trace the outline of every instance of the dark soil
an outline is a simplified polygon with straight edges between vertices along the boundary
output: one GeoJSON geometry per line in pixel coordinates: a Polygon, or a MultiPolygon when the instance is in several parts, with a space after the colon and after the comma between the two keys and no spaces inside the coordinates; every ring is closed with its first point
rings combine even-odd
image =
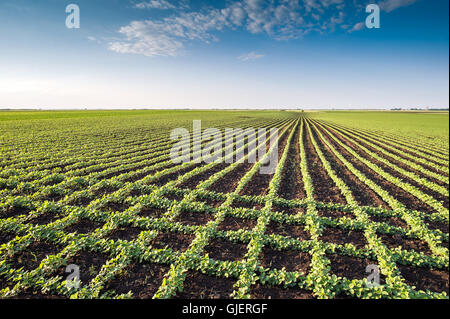
{"type": "Polygon", "coordinates": [[[346,243],[350,243],[354,245],[358,249],[363,248],[367,243],[363,232],[359,231],[352,231],[344,230],[337,228],[326,227],[323,231],[322,236],[319,237],[323,241],[328,242],[340,245],[345,245],[346,243]]]}
{"type": "Polygon", "coordinates": [[[143,179],[144,178],[149,175],[152,175],[156,172],[152,170],[153,171],[148,172],[144,172],[138,173],[137,172],[128,177],[122,180],[125,182],[129,182],[134,183],[138,181],[143,179]]]}
{"type": "Polygon", "coordinates": [[[211,259],[219,260],[224,261],[237,261],[242,260],[247,252],[247,244],[235,243],[225,240],[212,239],[209,244],[205,248],[205,253],[207,253],[211,259]]]}
{"type": "MultiPolygon", "coordinates": [[[[433,197],[437,200],[443,203],[443,206],[447,208],[449,207],[449,198],[437,192],[433,191],[421,184],[403,175],[392,168],[381,162],[369,156],[366,152],[361,149],[354,143],[333,129],[329,128],[329,131],[342,141],[345,144],[353,149],[362,157],[370,161],[375,164],[386,172],[395,177],[415,187],[424,193],[429,195],[433,197]]],[[[416,171],[409,169],[409,167],[404,164],[397,161],[391,158],[387,158],[390,162],[408,171],[413,172],[418,175],[420,175],[420,173],[416,171]]],[[[361,142],[361,144],[376,154],[381,157],[387,157],[380,152],[361,142]]]]}
{"type": "Polygon", "coordinates": [[[272,287],[268,286],[264,286],[259,283],[251,287],[251,295],[252,299],[312,299],[316,299],[312,293],[297,287],[292,288],[272,287]]]}
{"type": "Polygon", "coordinates": [[[310,137],[308,131],[304,128],[303,140],[308,166],[308,171],[311,177],[313,183],[314,193],[314,200],[322,202],[328,202],[342,204],[346,204],[345,198],[341,195],[340,191],[333,181],[329,176],[323,166],[320,159],[317,154],[311,142],[310,137]]]}
{"type": "Polygon", "coordinates": [[[12,262],[14,267],[18,269],[23,267],[25,271],[31,271],[37,268],[40,264],[46,257],[50,255],[54,255],[58,253],[62,250],[63,247],[52,244],[44,242],[32,242],[25,250],[18,253],[11,258],[10,262],[12,262]]]}
{"type": "Polygon", "coordinates": [[[216,165],[212,168],[206,171],[196,175],[188,180],[179,185],[180,188],[184,188],[195,189],[201,182],[206,180],[216,173],[221,171],[228,167],[230,164],[225,163],[221,163],[216,165]]]}
{"type": "Polygon", "coordinates": [[[124,273],[106,284],[105,290],[113,290],[118,294],[125,294],[131,291],[133,294],[133,298],[140,299],[151,299],[157,291],[162,283],[164,276],[168,271],[170,267],[166,265],[154,264],[147,263],[141,264],[136,264],[136,263],[127,266],[124,270],[124,273]]]}
{"type": "Polygon", "coordinates": [[[338,219],[344,217],[350,218],[351,219],[355,219],[355,216],[351,213],[344,211],[335,210],[325,209],[318,209],[318,211],[317,212],[319,217],[324,217],[332,219],[338,219]]]}
{"type": "Polygon", "coordinates": [[[449,241],[447,240],[448,241],[444,240],[440,240],[443,242],[439,245],[444,247],[448,249],[449,249],[449,241]]]}
{"type": "Polygon", "coordinates": [[[79,234],[88,234],[92,232],[98,228],[102,227],[103,225],[104,224],[100,223],[86,219],[83,219],[78,222],[65,228],[65,232],[71,233],[75,232],[79,234]]]}
{"type": "Polygon", "coordinates": [[[246,219],[234,217],[225,217],[223,221],[219,225],[217,229],[217,230],[222,231],[236,231],[241,229],[250,230],[254,228],[256,226],[257,220],[253,219],[246,219]]]}
{"type": "MultiPolygon", "coordinates": [[[[408,165],[398,161],[394,160],[391,161],[394,163],[398,166],[408,171],[412,172],[416,175],[420,177],[428,180],[438,185],[443,187],[448,188],[448,184],[445,182],[428,175],[422,171],[411,168],[408,165]]],[[[444,205],[447,209],[449,206],[449,198],[439,193],[437,193],[433,191],[428,188],[422,187],[422,184],[417,184],[432,196],[437,196],[436,199],[444,201],[444,205]]],[[[431,171],[436,171],[436,169],[431,169],[431,171]]],[[[441,173],[443,172],[441,172],[437,174],[446,175],[441,173]]],[[[378,153],[376,153],[380,156],[382,155],[378,153]]],[[[424,167],[426,165],[420,164],[424,167]]],[[[384,156],[385,159],[388,156],[384,156]]]]}
{"type": "Polygon", "coordinates": [[[432,221],[428,221],[427,225],[432,229],[436,230],[437,229],[444,233],[448,234],[449,232],[449,224],[444,222],[432,221]]]}
{"type": "Polygon", "coordinates": [[[44,214],[43,214],[30,220],[28,223],[34,225],[44,225],[52,223],[58,220],[58,219],[62,217],[57,215],[46,213],[44,214]]]}
{"type": "Polygon", "coordinates": [[[151,244],[154,248],[159,249],[163,249],[167,247],[177,251],[185,252],[194,238],[194,235],[189,235],[178,233],[168,233],[159,233],[156,238],[152,240],[151,244]]]}
{"type": "Polygon", "coordinates": [[[271,268],[280,269],[284,268],[290,272],[302,272],[306,275],[310,269],[311,256],[307,253],[295,250],[284,250],[280,251],[269,247],[264,247],[261,256],[261,266],[265,268],[271,268]]]}
{"type": "Polygon", "coordinates": [[[0,218],[4,218],[5,219],[22,215],[27,215],[31,210],[27,208],[19,207],[14,207],[12,208],[7,210],[6,214],[2,215],[0,215],[0,218]]]}
{"type": "Polygon", "coordinates": [[[184,282],[184,286],[183,291],[178,293],[175,298],[178,299],[229,299],[231,294],[234,290],[233,286],[235,282],[235,279],[223,278],[219,278],[202,274],[194,271],[189,271],[184,282]]]}
{"type": "Polygon", "coordinates": [[[202,165],[201,163],[197,163],[173,173],[167,174],[157,179],[156,181],[150,182],[150,184],[154,184],[160,186],[166,185],[169,182],[177,179],[178,177],[183,175],[188,172],[193,170],[198,167],[202,165]]]}
{"type": "Polygon", "coordinates": [[[122,212],[126,210],[130,207],[130,205],[123,202],[118,202],[112,201],[107,203],[101,208],[106,209],[107,209],[113,212],[122,212]]]}
{"type": "Polygon", "coordinates": [[[402,246],[402,248],[408,250],[412,250],[423,253],[427,255],[432,255],[432,251],[429,248],[427,243],[418,239],[411,239],[405,238],[399,235],[394,235],[378,234],[382,241],[388,248],[393,249],[402,246]]]}
{"type": "Polygon", "coordinates": [[[174,194],[165,194],[164,197],[172,201],[181,202],[184,196],[185,195],[180,194],[176,194],[172,193],[174,194]]]}
{"type": "Polygon", "coordinates": [[[5,244],[14,239],[16,236],[15,234],[2,231],[0,233],[0,245],[5,244]]]}
{"type": "Polygon", "coordinates": [[[269,185],[274,175],[275,174],[261,174],[258,170],[253,176],[240,193],[240,195],[245,195],[254,196],[265,195],[268,191],[269,185]]]}
{"type": "Polygon", "coordinates": [[[161,218],[166,212],[166,210],[165,209],[157,208],[145,208],[137,214],[142,217],[155,218],[161,218]]]}
{"type": "Polygon", "coordinates": [[[81,250],[76,253],[73,257],[69,257],[66,262],[65,265],[58,270],[57,275],[61,276],[65,280],[70,274],[70,272],[66,272],[66,267],[69,265],[75,265],[79,267],[80,281],[81,279],[82,284],[87,285],[91,280],[97,276],[100,271],[102,267],[109,259],[108,255],[100,252],[93,252],[85,250],[81,250]]]}
{"type": "Polygon", "coordinates": [[[123,227],[113,231],[108,237],[110,239],[115,240],[119,240],[132,241],[136,239],[143,230],[143,229],[138,228],[134,227],[123,227]]]}
{"type": "MultiPolygon", "coordinates": [[[[413,173],[421,177],[429,180],[441,186],[448,186],[445,182],[440,181],[423,173],[412,168],[406,164],[402,162],[397,160],[390,156],[382,153],[377,150],[371,146],[369,146],[366,142],[359,140],[356,141],[364,147],[375,153],[379,156],[387,160],[391,163],[395,164],[395,165],[413,173]]],[[[343,132],[339,130],[340,133],[348,139],[355,139],[346,133],[348,132],[343,132]]],[[[400,157],[405,158],[404,154],[399,153],[394,151],[388,151],[391,153],[395,154],[400,157]]],[[[372,143],[381,148],[385,148],[384,146],[377,143],[372,143]]],[[[424,165],[420,163],[420,165],[424,165]]],[[[408,159],[410,161],[412,160],[408,159]]]]}
{"type": "MultiPolygon", "coordinates": [[[[344,277],[350,280],[357,279],[361,280],[368,277],[372,271],[366,272],[366,267],[369,265],[376,265],[377,262],[366,259],[362,259],[348,256],[334,255],[328,255],[326,256],[330,261],[331,272],[337,276],[344,277]]],[[[380,284],[385,284],[385,278],[380,272],[380,284]]]]}
{"type": "Polygon", "coordinates": [[[89,196],[82,196],[75,198],[71,198],[68,202],[69,205],[73,205],[85,207],[89,205],[92,200],[93,199],[89,196]]]}
{"type": "Polygon", "coordinates": [[[252,167],[254,164],[246,162],[238,165],[234,170],[228,173],[209,187],[209,190],[219,193],[230,193],[234,191],[242,178],[252,167]]]}
{"type": "MultiPolygon", "coordinates": [[[[397,152],[393,152],[397,155],[406,159],[410,160],[412,159],[407,157],[403,154],[407,154],[411,155],[416,158],[421,158],[431,162],[429,163],[440,164],[432,159],[433,155],[431,153],[427,153],[425,150],[421,149],[419,150],[431,156],[424,157],[413,152],[402,147],[397,145],[393,145],[390,141],[382,140],[373,136],[370,137],[374,138],[377,142],[377,146],[384,147],[384,145],[388,145],[392,148],[393,148],[398,151],[397,152]]],[[[436,172],[442,174],[443,172],[436,170],[433,168],[429,166],[424,166],[428,169],[436,172]]],[[[417,161],[411,160],[415,162],[420,165],[424,165],[423,164],[417,161]]],[[[367,134],[362,132],[358,133],[365,136],[367,136],[367,134]]],[[[409,145],[409,147],[417,149],[418,148],[411,146],[413,145],[409,145]]]]}
{"type": "MultiPolygon", "coordinates": [[[[368,178],[370,179],[387,191],[395,198],[399,201],[409,209],[427,212],[433,212],[434,210],[430,207],[409,193],[397,186],[393,184],[377,174],[364,164],[358,160],[330,138],[328,137],[329,142],[349,161],[368,178]]],[[[329,132],[326,132],[320,129],[325,136],[328,136],[329,132]]],[[[338,133],[335,137],[339,138],[338,133]]]]}
{"type": "Polygon", "coordinates": [[[375,222],[380,223],[386,223],[391,226],[394,226],[405,229],[405,230],[409,228],[406,222],[396,217],[391,217],[373,216],[369,216],[370,219],[375,222]]]}
{"type": "Polygon", "coordinates": [[[213,219],[214,216],[208,213],[198,212],[194,212],[182,211],[178,217],[175,220],[179,222],[186,225],[197,226],[202,226],[206,224],[213,219]]]}
{"type": "Polygon", "coordinates": [[[344,292],[341,292],[337,294],[333,299],[342,300],[355,299],[355,298],[349,295],[344,292]]]}
{"type": "Polygon", "coordinates": [[[293,137],[289,150],[289,154],[286,161],[285,166],[283,169],[279,192],[279,196],[286,199],[290,200],[297,199],[302,199],[306,197],[299,162],[300,164],[300,150],[298,140],[299,134],[299,130],[298,128],[293,137]]]}
{"type": "Polygon", "coordinates": [[[305,213],[305,209],[301,207],[295,208],[288,208],[279,206],[274,204],[272,207],[272,210],[279,213],[284,213],[288,215],[292,215],[303,214],[305,213]]]}
{"type": "MultiPolygon", "coordinates": [[[[119,176],[125,174],[138,171],[147,167],[149,167],[147,163],[143,164],[140,164],[130,168],[122,169],[110,172],[106,174],[101,178],[105,179],[110,179],[113,177],[119,176]]],[[[132,182],[134,182],[156,171],[150,171],[152,172],[141,173],[134,175],[131,177],[127,179],[127,181],[132,182]]],[[[128,161],[127,164],[133,164],[133,161],[128,161]]],[[[159,160],[158,162],[154,162],[152,165],[159,163],[161,162],[159,160]]],[[[164,169],[170,168],[168,167],[164,167],[164,169]]]]}
{"type": "Polygon", "coordinates": [[[319,138],[317,133],[314,128],[313,133],[315,138],[320,148],[327,160],[330,164],[338,176],[350,189],[352,194],[359,205],[364,206],[372,206],[376,207],[380,206],[387,209],[388,205],[373,191],[366,185],[357,178],[354,174],[349,171],[346,167],[336,156],[326,144],[319,138]]]}
{"type": "Polygon", "coordinates": [[[14,286],[13,282],[8,282],[5,277],[4,277],[0,275],[0,290],[2,290],[6,288],[12,288],[14,286]]]}
{"type": "Polygon", "coordinates": [[[200,201],[205,203],[209,206],[215,208],[217,208],[221,206],[224,202],[223,200],[209,199],[209,198],[207,199],[197,199],[200,201]]]}
{"type": "Polygon", "coordinates": [[[430,269],[400,265],[397,265],[402,275],[405,279],[407,284],[415,287],[419,290],[429,290],[435,292],[440,292],[444,291],[449,295],[449,275],[448,268],[446,271],[430,269]]]}
{"type": "Polygon", "coordinates": [[[281,224],[277,222],[273,221],[271,221],[268,225],[266,229],[266,233],[267,235],[271,235],[271,234],[283,236],[290,237],[297,239],[301,241],[308,240],[310,239],[310,234],[306,231],[304,230],[304,226],[300,225],[286,224],[281,224]]]}
{"type": "MultiPolygon", "coordinates": [[[[242,195],[257,196],[262,195],[266,195],[269,189],[269,186],[274,174],[262,174],[259,169],[252,177],[248,183],[245,186],[240,193],[242,195]]],[[[286,132],[284,136],[278,141],[278,163],[283,153],[287,143],[289,132],[286,132]]]]}
{"type": "Polygon", "coordinates": [[[116,186],[113,187],[112,185],[107,185],[104,187],[102,187],[98,189],[93,190],[93,193],[97,198],[100,197],[107,195],[108,195],[117,191],[118,189],[118,187],[116,186]]]}
{"type": "Polygon", "coordinates": [[[236,199],[236,201],[235,199],[231,205],[232,208],[245,208],[250,209],[254,207],[255,205],[255,204],[250,202],[246,202],[236,199]]]}

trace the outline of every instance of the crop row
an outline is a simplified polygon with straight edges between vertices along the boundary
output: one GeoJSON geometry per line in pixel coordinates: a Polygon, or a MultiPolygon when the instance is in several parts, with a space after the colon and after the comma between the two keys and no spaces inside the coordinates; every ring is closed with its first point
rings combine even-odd
{"type": "MultiPolygon", "coordinates": [[[[256,291],[281,287],[284,292],[319,298],[349,297],[360,298],[448,298],[444,290],[432,291],[416,288],[405,280],[404,266],[425,271],[448,271],[448,248],[442,247],[448,240],[448,232],[428,228],[428,222],[448,223],[448,210],[432,197],[379,167],[376,162],[382,163],[405,177],[445,196],[449,191],[413,172],[422,168],[392,153],[389,147],[379,146],[375,139],[365,139],[361,133],[332,124],[301,117],[295,120],[273,120],[260,123],[266,127],[279,127],[282,131],[278,138],[279,149],[272,147],[263,159],[253,165],[248,165],[249,153],[242,161],[229,164],[214,162],[207,164],[186,163],[173,166],[167,156],[167,141],[152,147],[152,163],[139,156],[116,158],[127,163],[114,166],[100,166],[98,171],[85,171],[82,176],[68,177],[70,173],[55,184],[46,185],[51,178],[43,175],[29,184],[30,195],[23,196],[18,185],[5,190],[0,207],[0,232],[17,235],[0,246],[0,295],[7,297],[35,294],[50,297],[63,296],[75,298],[130,298],[134,296],[113,283],[132,273],[133,265],[152,267],[151,297],[170,298],[189,293],[204,276],[213,282],[219,282],[217,295],[239,298],[254,298],[256,291]],[[306,197],[292,200],[281,198],[280,189],[283,179],[289,172],[285,164],[298,145],[300,171],[306,197]],[[336,273],[336,265],[348,259],[356,263],[375,263],[380,268],[384,285],[371,287],[366,280],[336,273]],[[347,183],[330,160],[328,153],[333,154],[345,170],[386,202],[390,209],[360,205],[355,196],[355,188],[347,183]],[[90,281],[77,288],[66,286],[61,268],[84,256],[83,261],[101,260],[90,281]],[[416,211],[408,209],[390,192],[366,175],[370,170],[431,207],[430,211],[416,211]],[[315,201],[317,181],[310,176],[318,170],[323,170],[335,185],[347,204],[315,201]],[[399,236],[404,239],[424,241],[431,251],[431,255],[401,247],[393,249],[386,245],[381,236],[399,236]],[[366,244],[336,243],[323,239],[329,229],[337,231],[361,234],[366,244]],[[38,257],[42,248],[46,253],[35,267],[17,267],[30,249],[35,249],[38,257]],[[273,175],[262,176],[257,172],[271,156],[279,156],[279,162],[273,175]],[[399,217],[408,227],[403,228],[372,220],[378,217],[399,217]],[[258,179],[267,184],[267,190],[250,192],[255,195],[242,195],[251,183],[258,179]],[[305,232],[305,239],[275,231],[274,224],[286,229],[297,228],[305,232]],[[278,256],[293,256],[279,267],[266,262],[272,252],[278,256]],[[236,175],[232,191],[210,191],[213,185],[230,183],[236,175]],[[362,171],[343,155],[344,150],[365,167],[362,171]],[[409,165],[412,170],[399,167],[387,160],[384,155],[409,165]],[[215,245],[230,253],[225,260],[218,258],[215,245]],[[238,228],[234,230],[222,227],[231,219],[237,221],[238,228]],[[78,231],[83,223],[94,229],[86,235],[78,231]],[[33,224],[33,220],[50,217],[51,221],[43,224],[33,224]],[[193,180],[199,181],[192,189],[182,186],[193,180]],[[337,213],[334,217],[322,216],[324,210],[337,213]],[[318,162],[313,162],[311,152],[317,154],[318,162]],[[187,247],[181,249],[176,246],[177,240],[187,247]],[[340,212],[350,214],[338,218],[340,212]],[[244,167],[243,175],[237,174],[244,167]],[[45,250],[40,243],[47,243],[45,250]]],[[[241,149],[234,150],[230,157],[247,148],[257,137],[252,134],[241,149]]],[[[428,177],[437,177],[437,171],[424,171],[428,177]]],[[[18,174],[19,181],[27,176],[18,174]]],[[[446,182],[440,174],[437,180],[446,182]]]]}

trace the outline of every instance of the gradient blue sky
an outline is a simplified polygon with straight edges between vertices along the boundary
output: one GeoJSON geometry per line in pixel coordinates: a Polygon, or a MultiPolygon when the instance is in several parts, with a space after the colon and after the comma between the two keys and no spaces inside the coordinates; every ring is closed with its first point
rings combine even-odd
{"type": "Polygon", "coordinates": [[[0,0],[0,108],[224,108],[344,108],[449,107],[449,2],[445,0],[385,0],[381,1],[333,0],[221,0],[215,1],[181,0],[0,0]],[[381,10],[381,29],[368,29],[360,25],[366,19],[365,5],[369,3],[379,3],[381,10]],[[67,29],[65,7],[71,3],[79,4],[81,12],[81,29],[67,29]]]}

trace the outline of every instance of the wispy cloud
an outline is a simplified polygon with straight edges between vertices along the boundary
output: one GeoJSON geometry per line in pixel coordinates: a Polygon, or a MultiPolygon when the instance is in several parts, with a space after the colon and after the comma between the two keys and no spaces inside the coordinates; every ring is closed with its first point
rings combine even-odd
{"type": "Polygon", "coordinates": [[[350,33],[352,33],[356,31],[360,31],[360,30],[364,29],[365,25],[365,23],[363,22],[358,22],[360,23],[356,23],[350,30],[347,31],[350,33]]]}
{"type": "Polygon", "coordinates": [[[211,32],[222,30],[226,27],[231,27],[235,26],[237,22],[237,18],[232,18],[233,12],[226,13],[217,9],[202,13],[197,12],[185,13],[183,12],[179,15],[168,17],[158,21],[144,20],[146,21],[133,21],[128,25],[120,28],[119,32],[125,37],[122,41],[118,41],[110,42],[109,46],[110,50],[122,53],[129,53],[142,54],[148,56],[175,56],[180,55],[184,46],[183,42],[189,40],[197,40],[205,42],[217,41],[219,39],[211,32]]]}
{"type": "Polygon", "coordinates": [[[413,4],[419,0],[385,0],[381,2],[380,1],[379,5],[381,9],[387,12],[390,12],[401,7],[409,6],[409,5],[413,4]]]}
{"type": "Polygon", "coordinates": [[[136,4],[135,7],[141,9],[162,9],[160,10],[174,9],[175,7],[174,5],[165,0],[149,0],[151,1],[141,2],[136,4]]]}
{"type": "Polygon", "coordinates": [[[119,32],[127,38],[123,41],[110,42],[109,45],[110,50],[120,53],[124,53],[141,54],[147,56],[175,56],[180,54],[180,51],[183,47],[182,42],[170,35],[182,32],[179,28],[171,28],[167,23],[156,23],[149,21],[135,21],[126,26],[121,28],[119,32]]]}
{"type": "MultiPolygon", "coordinates": [[[[178,1],[176,6],[166,0],[153,0],[140,3],[136,6],[144,8],[184,8],[180,11],[178,10],[169,16],[158,20],[134,21],[118,30],[124,38],[111,42],[109,48],[114,51],[124,53],[135,53],[149,56],[162,55],[172,56],[179,55],[183,48],[186,41],[194,40],[208,42],[219,40],[218,34],[222,31],[227,30],[243,29],[252,34],[265,34],[269,37],[279,41],[300,38],[309,33],[330,33],[338,29],[346,29],[350,32],[361,30],[364,26],[360,23],[355,24],[355,16],[347,13],[362,11],[363,6],[356,1],[332,0],[241,0],[230,1],[224,8],[205,7],[204,10],[188,12],[185,0],[178,1]]],[[[385,11],[389,12],[397,8],[411,4],[417,0],[384,0],[380,4],[385,11]]]]}
{"type": "Polygon", "coordinates": [[[238,57],[238,60],[243,61],[243,62],[255,60],[260,59],[264,57],[264,54],[260,54],[255,52],[256,51],[253,51],[242,55],[238,57]]]}

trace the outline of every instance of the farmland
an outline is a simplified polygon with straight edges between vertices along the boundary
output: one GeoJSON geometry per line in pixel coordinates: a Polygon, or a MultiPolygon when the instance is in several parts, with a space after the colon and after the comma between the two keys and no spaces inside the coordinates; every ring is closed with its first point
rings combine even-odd
{"type": "Polygon", "coordinates": [[[449,299],[449,174],[448,113],[244,111],[74,111],[18,112],[2,111],[0,117],[0,298],[258,298],[304,299],[321,298],[435,298],[449,299]],[[200,119],[204,128],[278,128],[278,148],[267,147],[268,153],[277,151],[278,164],[273,175],[258,172],[264,161],[248,163],[250,136],[246,141],[244,162],[172,163],[169,155],[173,142],[168,138],[172,129],[180,127],[191,129],[193,121],[200,119]],[[66,283],[68,265],[78,265],[81,284],[71,286],[66,283]],[[379,285],[369,285],[367,266],[379,268],[379,285]]]}

